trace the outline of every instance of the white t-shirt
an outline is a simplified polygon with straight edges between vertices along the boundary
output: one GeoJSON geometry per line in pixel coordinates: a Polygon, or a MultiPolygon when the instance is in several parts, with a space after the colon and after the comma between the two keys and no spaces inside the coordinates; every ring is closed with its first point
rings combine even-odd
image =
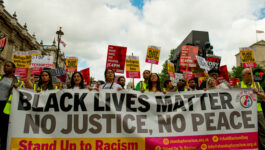
{"type": "Polygon", "coordinates": [[[100,85],[99,89],[113,89],[122,88],[119,84],[113,83],[108,83],[100,85]]]}

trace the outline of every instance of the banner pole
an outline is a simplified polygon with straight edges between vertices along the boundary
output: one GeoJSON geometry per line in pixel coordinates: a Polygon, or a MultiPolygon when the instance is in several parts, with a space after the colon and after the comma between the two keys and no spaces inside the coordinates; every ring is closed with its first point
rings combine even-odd
{"type": "Polygon", "coordinates": [[[250,67],[251,77],[253,85],[254,85],[254,78],[253,74],[252,67],[250,67]]]}
{"type": "Polygon", "coordinates": [[[188,69],[188,64],[186,67],[186,71],[185,76],[186,85],[188,88],[188,71],[187,73],[188,69]]]}
{"type": "Polygon", "coordinates": [[[152,74],[152,62],[151,65],[150,71],[152,74]]]}
{"type": "MultiPolygon", "coordinates": [[[[134,86],[134,77],[133,79],[133,83],[132,81],[133,85],[133,89],[135,89],[134,86]]],[[[135,56],[133,54],[132,52],[132,56],[135,56]]]]}
{"type": "Polygon", "coordinates": [[[185,79],[186,81],[188,77],[188,75],[187,70],[188,72],[188,66],[186,66],[185,79]]]}

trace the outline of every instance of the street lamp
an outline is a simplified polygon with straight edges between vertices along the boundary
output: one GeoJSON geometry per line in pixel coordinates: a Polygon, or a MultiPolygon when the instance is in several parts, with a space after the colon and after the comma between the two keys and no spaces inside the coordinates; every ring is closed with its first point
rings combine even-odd
{"type": "Polygon", "coordinates": [[[58,40],[57,38],[58,42],[58,46],[56,58],[56,68],[58,68],[58,59],[59,55],[60,47],[61,36],[64,35],[63,31],[61,30],[62,28],[61,26],[58,31],[56,33],[58,36],[58,40]]]}

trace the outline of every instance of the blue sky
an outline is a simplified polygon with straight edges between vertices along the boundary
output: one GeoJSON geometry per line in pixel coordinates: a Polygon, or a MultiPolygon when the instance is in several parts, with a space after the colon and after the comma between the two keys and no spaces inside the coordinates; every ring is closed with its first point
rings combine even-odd
{"type": "Polygon", "coordinates": [[[265,8],[262,8],[260,11],[260,13],[258,17],[258,20],[260,20],[264,18],[265,18],[265,8]]]}
{"type": "Polygon", "coordinates": [[[140,10],[142,10],[144,4],[144,0],[130,0],[131,4],[136,7],[140,10]]]}

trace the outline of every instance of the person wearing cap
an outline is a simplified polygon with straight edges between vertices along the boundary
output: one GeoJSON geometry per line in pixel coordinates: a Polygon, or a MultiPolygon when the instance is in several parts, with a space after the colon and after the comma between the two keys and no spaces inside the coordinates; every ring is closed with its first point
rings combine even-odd
{"type": "MultiPolygon", "coordinates": [[[[217,80],[218,76],[219,76],[220,72],[221,71],[213,69],[208,72],[208,77],[209,79],[211,77],[215,79],[217,81],[216,84],[218,85],[219,84],[217,80]]],[[[203,81],[201,84],[199,89],[204,90],[207,88],[207,84],[208,79],[207,80],[207,81],[203,81]]]]}
{"type": "Polygon", "coordinates": [[[265,96],[264,92],[262,88],[258,82],[254,82],[252,81],[252,77],[251,72],[249,68],[245,68],[242,72],[242,79],[244,80],[238,83],[237,83],[236,87],[239,88],[252,88],[253,92],[253,93],[257,94],[258,99],[257,103],[258,125],[258,135],[259,149],[265,150],[265,121],[263,113],[263,110],[261,106],[261,101],[265,102],[265,96]]]}

